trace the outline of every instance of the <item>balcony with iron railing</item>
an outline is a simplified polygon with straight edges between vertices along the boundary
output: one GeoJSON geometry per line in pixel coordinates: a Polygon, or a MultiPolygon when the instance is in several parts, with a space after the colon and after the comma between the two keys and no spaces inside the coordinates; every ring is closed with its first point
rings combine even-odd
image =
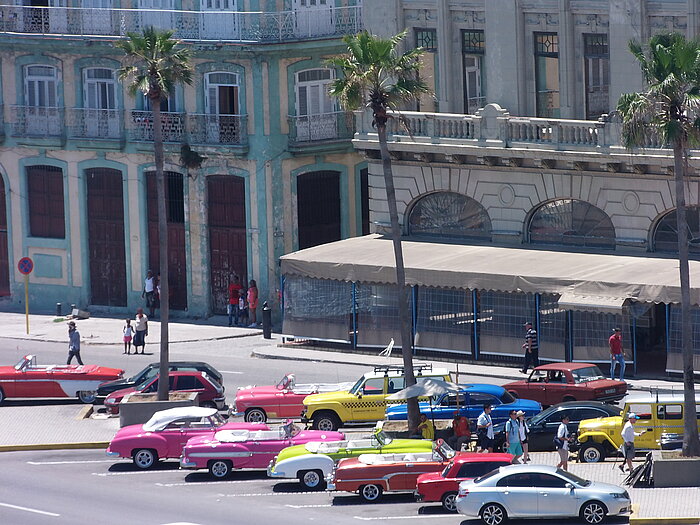
{"type": "Polygon", "coordinates": [[[176,38],[188,41],[243,42],[256,43],[282,42],[334,37],[356,33],[362,29],[362,6],[335,7],[330,5],[327,9],[268,12],[198,11],[142,9],[85,8],[73,7],[44,7],[9,5],[0,5],[0,33],[17,34],[76,36],[85,38],[104,37],[123,37],[129,32],[139,32],[145,27],[150,25],[162,29],[172,29],[176,38]]]}
{"type": "Polygon", "coordinates": [[[247,122],[247,115],[228,115],[206,114],[187,114],[187,130],[190,143],[196,145],[216,145],[239,146],[243,147],[248,145],[247,122]]]}
{"type": "Polygon", "coordinates": [[[289,130],[289,148],[297,148],[339,141],[349,141],[354,133],[354,119],[352,113],[338,111],[313,115],[293,116],[288,116],[289,130]]]}
{"type": "Polygon", "coordinates": [[[73,139],[110,140],[120,140],[124,137],[123,114],[123,110],[109,109],[70,108],[66,110],[66,125],[68,138],[73,139]]]}
{"type": "Polygon", "coordinates": [[[10,133],[14,137],[41,139],[52,138],[59,138],[64,136],[64,108],[60,107],[25,106],[21,105],[12,105],[10,108],[10,133]]]}
{"type": "MultiPolygon", "coordinates": [[[[184,113],[170,112],[161,112],[161,120],[162,140],[166,143],[180,143],[184,141],[186,136],[186,117],[184,113]]],[[[136,142],[153,142],[153,117],[151,111],[131,111],[131,116],[129,126],[129,140],[136,142]]]]}

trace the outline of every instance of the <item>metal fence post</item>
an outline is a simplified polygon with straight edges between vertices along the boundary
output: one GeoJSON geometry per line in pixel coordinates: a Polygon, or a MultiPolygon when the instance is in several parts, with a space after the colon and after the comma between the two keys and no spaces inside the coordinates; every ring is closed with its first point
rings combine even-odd
{"type": "Polygon", "coordinates": [[[352,305],[352,323],[353,337],[352,341],[353,349],[357,349],[357,314],[356,287],[356,283],[352,281],[352,291],[351,295],[352,305]]]}
{"type": "Polygon", "coordinates": [[[479,324],[478,295],[478,290],[472,290],[473,316],[473,328],[472,332],[473,336],[473,343],[474,359],[479,361],[479,324]]]}
{"type": "Polygon", "coordinates": [[[637,371],[637,333],[636,335],[637,329],[637,319],[633,315],[632,320],[632,341],[633,349],[632,347],[633,353],[633,366],[634,374],[636,377],[637,371]]]}
{"type": "Polygon", "coordinates": [[[412,308],[412,339],[411,343],[412,345],[413,355],[416,355],[415,341],[416,337],[417,329],[416,331],[417,323],[417,286],[411,286],[412,308]]]}

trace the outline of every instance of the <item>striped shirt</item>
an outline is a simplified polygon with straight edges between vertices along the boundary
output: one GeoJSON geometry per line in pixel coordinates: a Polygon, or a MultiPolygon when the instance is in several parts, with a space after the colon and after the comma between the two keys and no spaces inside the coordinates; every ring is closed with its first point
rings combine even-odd
{"type": "Polygon", "coordinates": [[[533,350],[538,350],[538,342],[537,333],[534,328],[530,328],[527,332],[525,338],[526,345],[533,350]],[[531,342],[531,346],[527,343],[531,342]]]}

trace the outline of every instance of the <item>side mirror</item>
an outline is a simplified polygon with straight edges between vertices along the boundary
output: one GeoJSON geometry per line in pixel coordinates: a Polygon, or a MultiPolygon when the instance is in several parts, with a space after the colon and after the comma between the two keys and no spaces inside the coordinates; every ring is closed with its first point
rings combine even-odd
{"type": "Polygon", "coordinates": [[[570,490],[573,490],[574,488],[573,484],[569,483],[566,483],[565,485],[565,489],[566,488],[570,490]]]}

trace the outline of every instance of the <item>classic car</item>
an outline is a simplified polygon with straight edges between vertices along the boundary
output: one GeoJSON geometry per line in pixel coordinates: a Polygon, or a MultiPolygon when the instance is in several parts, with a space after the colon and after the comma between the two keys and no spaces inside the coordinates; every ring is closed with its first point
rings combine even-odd
{"type": "MultiPolygon", "coordinates": [[[[135,387],[145,381],[149,381],[159,373],[159,363],[155,362],[148,365],[140,371],[130,377],[107,382],[100,384],[97,390],[97,401],[103,401],[111,393],[126,388],[135,387]]],[[[221,373],[212,366],[205,362],[187,361],[169,361],[169,371],[189,370],[206,372],[209,376],[214,378],[220,385],[223,385],[223,377],[221,373]]]]}
{"type": "MultiPolygon", "coordinates": [[[[565,415],[569,416],[570,420],[567,426],[571,435],[576,435],[581,421],[587,419],[593,419],[602,417],[619,416],[622,409],[614,405],[597,401],[570,401],[551,406],[533,417],[526,420],[529,429],[528,442],[528,448],[530,452],[554,450],[553,440],[555,436],[562,419],[565,415]]],[[[496,423],[494,427],[495,440],[494,451],[502,451],[505,440],[505,423],[496,423]]],[[[573,443],[569,446],[572,452],[575,448],[573,443]]]]}
{"type": "Polygon", "coordinates": [[[264,422],[269,418],[298,418],[303,408],[303,401],[306,396],[317,393],[341,391],[347,391],[354,383],[320,383],[296,384],[294,374],[286,374],[276,385],[262,386],[253,386],[240,387],[237,391],[234,406],[234,413],[243,413],[245,420],[251,422],[264,422]]]}
{"type": "MultiPolygon", "coordinates": [[[[198,392],[200,406],[216,408],[222,411],[225,407],[224,387],[220,385],[206,373],[195,371],[176,371],[169,373],[169,391],[192,392],[198,392]]],[[[157,375],[152,379],[134,387],[118,390],[108,395],[104,402],[107,411],[112,414],[119,414],[119,405],[127,394],[140,393],[157,393],[159,376],[157,375]]]]}
{"type": "Polygon", "coordinates": [[[622,399],[627,391],[627,384],[623,381],[607,379],[596,365],[585,363],[572,363],[567,362],[547,364],[537,367],[532,371],[527,379],[506,384],[502,386],[516,397],[537,400],[545,406],[553,405],[564,401],[587,400],[594,400],[612,402],[622,399]]]}
{"type": "MultiPolygon", "coordinates": [[[[313,428],[323,430],[336,430],[345,423],[374,422],[384,419],[387,402],[386,397],[405,388],[404,366],[388,365],[374,367],[372,371],[364,374],[349,390],[336,392],[314,394],[306,397],[303,401],[302,422],[312,422],[313,428]]],[[[445,369],[433,369],[431,365],[415,364],[414,369],[415,378],[419,383],[428,378],[450,381],[449,371],[445,369]]]]}
{"type": "MultiPolygon", "coordinates": [[[[517,399],[502,387],[488,384],[470,384],[461,386],[465,389],[459,394],[459,400],[456,393],[441,394],[433,403],[419,403],[420,411],[429,414],[432,419],[452,419],[457,409],[462,416],[466,417],[475,425],[478,417],[483,411],[484,404],[489,403],[493,406],[491,416],[494,423],[506,421],[511,410],[522,410],[528,418],[540,412],[542,408],[539,402],[526,399],[517,399]]],[[[386,409],[386,420],[407,420],[407,405],[403,403],[395,405],[389,405],[386,409]]]]}
{"type": "Polygon", "coordinates": [[[586,480],[573,474],[550,465],[517,464],[502,467],[478,478],[460,483],[456,503],[457,512],[471,518],[480,518],[482,522],[488,525],[500,525],[512,518],[579,518],[586,523],[596,525],[604,521],[607,516],[628,515],[632,509],[630,497],[626,490],[616,485],[586,480]]]}
{"type": "Polygon", "coordinates": [[[308,442],[335,441],[344,439],[344,434],[337,432],[330,432],[311,430],[304,430],[290,422],[274,430],[238,430],[222,429],[211,435],[194,437],[187,442],[182,452],[180,464],[183,469],[208,469],[212,476],[219,479],[226,478],[233,469],[266,469],[272,459],[284,448],[296,445],[302,445],[308,442]]]}
{"type": "Polygon", "coordinates": [[[82,403],[93,403],[96,396],[96,391],[100,383],[110,380],[118,379],[122,377],[125,370],[94,365],[38,365],[36,355],[25,355],[15,366],[0,366],[0,403],[7,398],[72,398],[77,397],[82,403]]]}
{"type": "Polygon", "coordinates": [[[418,453],[422,452],[431,453],[433,442],[428,440],[408,439],[393,439],[380,430],[376,430],[370,438],[336,441],[314,442],[288,447],[282,450],[270,463],[267,470],[268,477],[298,479],[305,488],[312,490],[322,490],[326,484],[326,480],[331,473],[336,462],[343,458],[354,457],[368,453],[418,453]]]}
{"type": "MultiPolygon", "coordinates": [[[[622,444],[621,431],[629,413],[637,414],[637,419],[634,424],[635,432],[640,434],[635,438],[634,444],[636,452],[643,452],[671,447],[674,440],[671,436],[684,434],[683,414],[684,406],[684,398],[682,394],[648,394],[627,395],[620,415],[581,421],[579,427],[576,445],[579,449],[578,457],[579,461],[592,463],[605,460],[606,456],[616,454],[622,444]]],[[[700,393],[696,393],[696,413],[700,415],[700,393]]],[[[698,418],[698,428],[700,432],[700,418],[698,418]]]]}
{"type": "Polygon", "coordinates": [[[151,468],[159,459],[180,458],[183,448],[189,439],[198,436],[211,435],[220,430],[235,430],[240,429],[253,431],[270,429],[264,423],[226,422],[215,408],[188,406],[183,406],[156,412],[145,424],[129,425],[120,429],[112,439],[106,451],[107,457],[131,458],[135,466],[142,469],[151,468]]]}
{"type": "Polygon", "coordinates": [[[449,512],[456,512],[456,497],[460,482],[482,476],[499,467],[511,464],[513,456],[505,453],[460,453],[443,469],[439,472],[431,472],[420,475],[417,479],[415,497],[418,502],[440,502],[445,510],[449,512]]]}
{"type": "Polygon", "coordinates": [[[417,453],[371,454],[363,454],[355,458],[349,458],[341,459],[329,477],[328,490],[333,490],[358,493],[363,501],[371,503],[379,501],[385,492],[407,491],[412,492],[416,489],[416,480],[422,473],[441,471],[457,453],[441,440],[434,443],[432,452],[417,453]]]}

